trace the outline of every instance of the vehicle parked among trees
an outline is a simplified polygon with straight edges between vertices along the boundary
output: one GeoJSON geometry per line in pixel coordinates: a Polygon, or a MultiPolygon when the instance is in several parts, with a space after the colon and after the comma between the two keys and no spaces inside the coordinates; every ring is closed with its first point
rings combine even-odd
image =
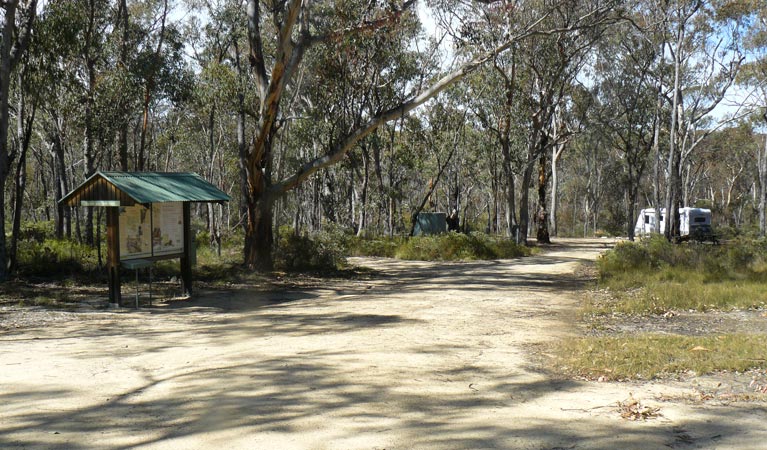
{"type": "MultiPolygon", "coordinates": [[[[679,235],[681,240],[711,241],[716,243],[716,238],[711,227],[711,209],[684,207],[679,209],[679,217],[680,231],[679,235]]],[[[666,209],[661,207],[659,216],[655,208],[647,208],[640,211],[635,225],[634,232],[636,237],[646,237],[657,231],[662,235],[665,231],[665,217],[666,209]],[[656,221],[659,221],[659,226],[656,230],[656,221]]]]}

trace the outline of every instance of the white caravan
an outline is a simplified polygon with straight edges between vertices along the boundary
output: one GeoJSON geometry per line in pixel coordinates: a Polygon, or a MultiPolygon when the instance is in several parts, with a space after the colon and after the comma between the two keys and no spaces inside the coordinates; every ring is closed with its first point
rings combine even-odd
{"type": "MultiPolygon", "coordinates": [[[[679,209],[680,236],[688,239],[691,235],[697,239],[713,239],[711,227],[711,209],[685,207],[679,209]]],[[[649,208],[640,210],[634,231],[635,237],[644,237],[649,235],[655,231],[655,226],[656,220],[660,220],[660,234],[664,233],[665,229],[665,214],[666,208],[661,208],[659,216],[654,208],[649,208]]]]}

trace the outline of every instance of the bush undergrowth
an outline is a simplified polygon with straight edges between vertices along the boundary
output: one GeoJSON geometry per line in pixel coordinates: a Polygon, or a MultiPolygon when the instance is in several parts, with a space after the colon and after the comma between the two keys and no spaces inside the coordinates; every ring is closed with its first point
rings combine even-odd
{"type": "MultiPolygon", "coordinates": [[[[98,253],[96,248],[70,240],[63,239],[61,240],[43,237],[40,242],[35,239],[27,240],[19,240],[17,257],[18,265],[18,272],[23,275],[46,276],[90,272],[98,269],[98,253]]],[[[106,263],[106,247],[102,245],[102,264],[106,263]]]]}
{"type": "Polygon", "coordinates": [[[316,271],[335,270],[345,266],[345,239],[342,230],[330,227],[324,231],[310,235],[306,233],[297,234],[291,229],[287,227],[281,227],[276,249],[274,256],[274,269],[292,272],[305,271],[316,271]]]}
{"type": "Polygon", "coordinates": [[[605,253],[597,262],[601,286],[611,289],[619,301],[610,309],[628,313],[660,313],[670,310],[728,310],[742,308],[763,308],[767,303],[767,243],[763,240],[736,240],[724,245],[690,244],[672,244],[659,236],[640,242],[621,242],[612,250],[605,253]]]}
{"type": "Polygon", "coordinates": [[[454,232],[439,235],[414,237],[402,243],[395,252],[395,257],[406,260],[439,260],[443,261],[466,260],[499,259],[511,258],[530,255],[530,248],[518,245],[510,240],[474,232],[469,234],[455,233],[454,232]]]}
{"type": "MultiPolygon", "coordinates": [[[[275,270],[289,272],[327,272],[346,268],[346,256],[367,256],[390,257],[412,260],[469,260],[510,258],[529,255],[531,250],[504,238],[479,233],[461,234],[452,232],[439,235],[409,238],[401,236],[386,237],[358,236],[341,227],[326,224],[322,231],[313,233],[295,233],[291,227],[280,227],[273,251],[275,270]]],[[[102,266],[100,271],[97,248],[70,240],[57,240],[52,238],[53,228],[48,222],[26,226],[19,242],[18,261],[18,273],[24,276],[34,275],[38,276],[85,274],[92,275],[102,271],[108,255],[105,242],[101,243],[102,266]]],[[[250,278],[247,270],[242,267],[244,239],[241,229],[224,235],[221,240],[220,254],[217,243],[211,241],[205,230],[195,234],[196,258],[195,279],[213,282],[218,280],[245,281],[250,278]]],[[[177,277],[180,271],[178,259],[158,260],[152,268],[156,277],[177,277]]]]}

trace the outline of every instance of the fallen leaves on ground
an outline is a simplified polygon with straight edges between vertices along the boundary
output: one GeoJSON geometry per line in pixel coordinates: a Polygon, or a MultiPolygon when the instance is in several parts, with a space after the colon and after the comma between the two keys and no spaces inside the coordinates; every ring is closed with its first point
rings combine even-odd
{"type": "Polygon", "coordinates": [[[623,419],[635,421],[642,421],[658,417],[660,409],[659,407],[651,407],[643,404],[630,393],[628,398],[622,402],[618,401],[618,411],[623,419]]]}

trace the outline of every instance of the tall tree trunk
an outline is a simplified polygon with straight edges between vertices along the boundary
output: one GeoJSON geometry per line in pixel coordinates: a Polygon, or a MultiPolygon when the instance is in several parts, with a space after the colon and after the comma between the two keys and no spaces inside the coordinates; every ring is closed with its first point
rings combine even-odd
{"type": "Polygon", "coordinates": [[[244,263],[248,268],[260,270],[271,270],[273,266],[272,253],[272,245],[274,240],[272,219],[273,215],[273,205],[274,199],[267,193],[268,183],[263,174],[256,174],[248,178],[253,182],[249,187],[248,195],[246,199],[247,211],[247,217],[245,239],[245,248],[244,263]]]}
{"type": "Polygon", "coordinates": [[[502,142],[502,151],[504,159],[503,164],[503,168],[506,181],[506,187],[505,194],[507,221],[508,227],[507,234],[518,243],[518,233],[519,229],[517,221],[515,198],[515,177],[513,171],[511,162],[510,147],[508,140],[503,139],[502,142]]]}
{"type": "Polygon", "coordinates": [[[565,147],[565,144],[560,143],[556,143],[552,148],[552,181],[551,183],[552,187],[550,223],[551,233],[553,236],[557,236],[558,232],[558,223],[557,219],[559,199],[559,181],[558,162],[565,147]]]}
{"type": "Polygon", "coordinates": [[[522,184],[520,188],[519,224],[519,236],[518,243],[522,245],[527,245],[527,239],[529,228],[529,191],[531,186],[535,160],[533,156],[529,156],[524,173],[523,172],[522,184]]]}
{"type": "MultiPolygon", "coordinates": [[[[92,70],[88,70],[92,74],[91,85],[86,103],[85,112],[85,140],[84,145],[85,177],[86,179],[95,173],[95,164],[93,128],[94,124],[93,109],[93,95],[95,95],[95,75],[92,70]]],[[[86,243],[94,246],[93,209],[88,207],[86,210],[85,234],[84,238],[86,243]]]]}
{"type": "Polygon", "coordinates": [[[360,198],[359,219],[359,227],[357,231],[357,236],[362,236],[367,226],[367,212],[369,176],[369,151],[366,145],[362,147],[363,167],[363,178],[360,198]]]}
{"type": "MultiPolygon", "coordinates": [[[[151,70],[147,78],[145,86],[143,106],[142,124],[140,138],[140,144],[137,162],[137,170],[141,171],[145,170],[148,157],[147,152],[147,136],[149,132],[149,119],[151,102],[155,87],[156,70],[151,70]]],[[[163,5],[163,11],[161,19],[161,25],[157,47],[154,53],[155,59],[158,60],[161,58],[165,35],[167,15],[168,15],[168,0],[164,0],[163,5]]]]}
{"type": "MultiPolygon", "coordinates": [[[[761,149],[757,151],[759,188],[759,201],[758,205],[759,219],[759,227],[760,235],[764,237],[767,232],[767,136],[766,134],[764,145],[761,149]]],[[[767,124],[767,109],[763,114],[763,118],[767,124]]]]}
{"type": "MultiPolygon", "coordinates": [[[[117,26],[121,29],[120,46],[120,64],[124,70],[127,70],[128,64],[128,55],[129,51],[128,47],[129,39],[129,13],[126,0],[119,0],[118,9],[117,26]]],[[[121,171],[129,171],[128,152],[128,129],[127,123],[119,127],[117,139],[118,157],[121,171]]],[[[128,111],[123,111],[122,118],[127,121],[128,111]]]]}
{"type": "MultiPolygon", "coordinates": [[[[89,20],[86,32],[84,55],[86,67],[87,87],[84,116],[85,126],[84,135],[83,150],[85,166],[85,172],[84,174],[86,179],[95,173],[95,148],[94,128],[95,124],[94,109],[96,90],[96,57],[93,53],[95,49],[94,41],[97,39],[96,34],[97,33],[95,20],[96,6],[92,0],[89,3],[89,20]]],[[[94,246],[93,208],[88,207],[86,211],[85,234],[85,242],[89,245],[94,246]]]]}
{"type": "Polygon", "coordinates": [[[5,11],[2,28],[2,38],[0,42],[0,282],[6,281],[9,275],[8,264],[8,253],[6,245],[5,221],[5,191],[4,187],[10,170],[11,159],[8,149],[10,78],[13,71],[27,47],[33,21],[37,11],[36,0],[30,0],[23,11],[24,21],[17,30],[16,23],[16,16],[18,0],[9,0],[2,3],[2,7],[5,11]]]}
{"type": "Polygon", "coordinates": [[[237,97],[237,121],[236,128],[240,182],[240,196],[241,194],[239,215],[244,230],[248,229],[246,219],[247,215],[248,182],[247,171],[248,149],[245,134],[246,121],[245,94],[242,88],[242,84],[246,74],[244,69],[241,64],[241,54],[237,40],[234,40],[235,62],[238,78],[239,79],[237,97]]]}
{"type": "Polygon", "coordinates": [[[70,184],[66,170],[64,141],[62,135],[63,120],[56,114],[53,118],[53,128],[51,132],[51,142],[54,161],[55,172],[57,217],[56,234],[59,239],[66,237],[71,238],[72,234],[71,217],[71,208],[59,203],[65,194],[69,192],[70,184]]]}
{"type": "Polygon", "coordinates": [[[491,185],[490,204],[488,228],[488,233],[498,233],[499,229],[499,225],[501,220],[498,216],[498,200],[501,181],[500,173],[499,173],[497,165],[496,158],[493,158],[493,178],[490,184],[491,185]]]}
{"type": "Polygon", "coordinates": [[[682,149],[680,147],[680,131],[683,127],[681,123],[684,119],[683,115],[681,82],[682,58],[682,48],[685,34],[684,21],[680,19],[677,24],[675,49],[674,53],[674,77],[670,131],[670,144],[667,171],[668,182],[666,191],[665,237],[670,240],[679,237],[678,213],[681,191],[681,174],[680,170],[682,149]]]}
{"type": "Polygon", "coordinates": [[[629,163],[629,181],[627,205],[627,214],[628,218],[627,223],[627,235],[630,241],[634,241],[635,237],[634,229],[635,205],[637,201],[638,193],[638,186],[639,180],[634,181],[633,170],[629,163]]]}
{"type": "Polygon", "coordinates": [[[547,149],[548,139],[545,133],[543,133],[538,151],[539,155],[538,174],[538,206],[536,216],[537,233],[536,235],[538,243],[550,244],[550,239],[548,225],[548,215],[546,191],[547,189],[547,181],[548,157],[547,149]]]}
{"type": "Polygon", "coordinates": [[[17,267],[17,260],[18,238],[20,234],[21,223],[21,219],[23,211],[23,200],[26,189],[27,177],[27,156],[32,134],[32,128],[36,113],[36,107],[33,103],[29,119],[25,120],[25,106],[22,92],[20,96],[17,114],[17,140],[20,147],[16,169],[15,186],[15,197],[10,252],[10,272],[14,272],[17,267]]]}
{"type": "Polygon", "coordinates": [[[355,169],[354,164],[349,169],[349,178],[348,176],[349,183],[347,191],[347,195],[349,219],[349,224],[353,232],[356,234],[358,229],[358,226],[356,222],[356,202],[355,173],[355,169]]]}
{"type": "MultiPolygon", "coordinates": [[[[207,161],[208,165],[207,172],[207,179],[212,181],[214,179],[215,157],[216,153],[215,142],[215,122],[216,110],[215,106],[211,106],[208,117],[208,150],[207,161]]],[[[207,203],[207,210],[209,241],[210,246],[217,249],[217,254],[220,254],[220,232],[216,218],[215,205],[212,203],[207,203]]]]}
{"type": "Polygon", "coordinates": [[[12,45],[12,39],[6,38],[13,35],[15,27],[16,1],[8,1],[5,6],[5,22],[3,28],[3,38],[0,44],[0,282],[6,281],[9,275],[8,254],[6,246],[5,217],[5,185],[10,169],[11,160],[8,149],[10,78],[12,71],[11,49],[12,45]]]}
{"type": "Polygon", "coordinates": [[[660,138],[659,140],[662,108],[662,85],[659,83],[658,92],[658,96],[654,118],[654,130],[652,147],[652,151],[654,158],[653,206],[654,210],[654,233],[660,233],[660,220],[661,198],[661,184],[660,163],[661,159],[660,146],[660,138]]]}

